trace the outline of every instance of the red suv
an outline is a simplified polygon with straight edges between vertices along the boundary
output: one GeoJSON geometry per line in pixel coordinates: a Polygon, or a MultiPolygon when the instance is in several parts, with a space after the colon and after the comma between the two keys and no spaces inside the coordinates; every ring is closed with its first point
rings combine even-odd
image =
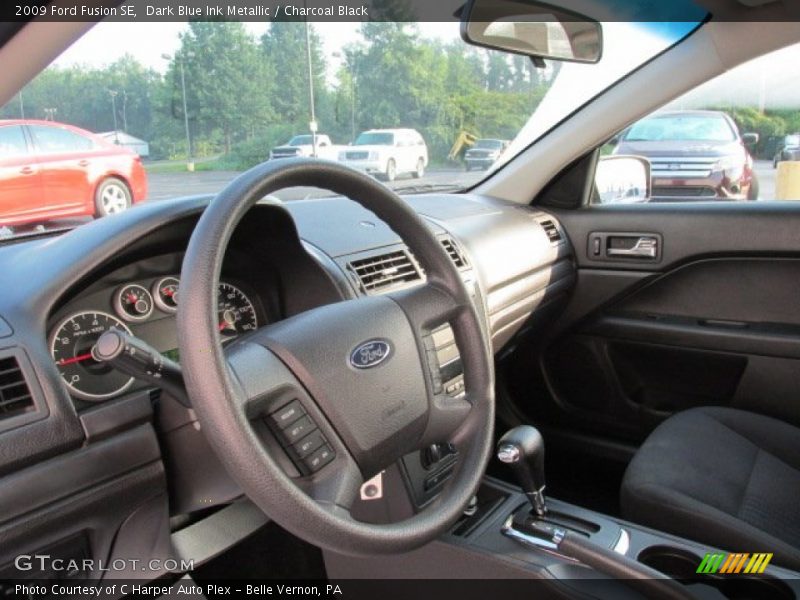
{"type": "Polygon", "coordinates": [[[69,125],[47,121],[25,120],[0,120],[0,226],[15,226],[67,217],[86,216],[100,217],[124,211],[133,204],[144,200],[147,192],[146,175],[139,156],[127,149],[113,144],[87,131],[69,125]]]}
{"type": "Polygon", "coordinates": [[[643,156],[650,160],[652,167],[652,196],[660,201],[666,198],[724,200],[757,200],[759,195],[758,184],[753,168],[753,160],[748,150],[758,143],[758,135],[754,133],[741,134],[734,121],[724,111],[684,110],[657,113],[637,122],[624,132],[614,154],[643,156]]]}

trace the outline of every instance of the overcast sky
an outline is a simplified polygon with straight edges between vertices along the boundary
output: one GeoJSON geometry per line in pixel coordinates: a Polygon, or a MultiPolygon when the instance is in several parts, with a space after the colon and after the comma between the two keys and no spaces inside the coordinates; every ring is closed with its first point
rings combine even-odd
{"type": "MultiPolygon", "coordinates": [[[[173,54],[179,47],[178,33],[187,30],[187,24],[179,22],[143,23],[101,22],[80,39],[54,62],[58,65],[81,64],[100,67],[113,62],[126,53],[133,55],[141,62],[161,72],[166,70],[168,63],[162,58],[162,54],[173,54]]],[[[332,22],[318,22],[313,25],[322,38],[332,71],[336,70],[340,61],[331,55],[353,41],[361,39],[359,33],[360,23],[332,22]]],[[[446,40],[453,39],[459,36],[458,22],[448,23],[419,23],[418,28],[424,36],[446,40]]],[[[245,22],[245,26],[257,39],[268,29],[267,23],[245,22]]]]}
{"type": "MultiPolygon", "coordinates": [[[[768,108],[800,108],[800,43],[752,61],[712,81],[672,104],[672,108],[692,108],[714,104],[741,106],[758,106],[762,103],[768,108]]],[[[167,61],[160,56],[174,53],[179,46],[178,34],[186,29],[186,23],[126,23],[104,22],[97,25],[79,40],[55,62],[59,65],[83,64],[98,67],[112,62],[129,52],[143,63],[161,72],[166,71],[167,61]]],[[[324,43],[332,73],[337,69],[341,60],[331,55],[353,41],[361,38],[358,33],[359,23],[331,23],[319,22],[314,24],[324,43]]],[[[424,36],[446,40],[458,37],[458,23],[421,23],[417,25],[424,36]]],[[[269,26],[265,23],[246,22],[245,27],[258,38],[269,26]]]]}
{"type": "Polygon", "coordinates": [[[800,109],[800,44],[796,44],[756,59],[737,68],[705,84],[672,104],[674,108],[694,108],[711,104],[719,104],[723,106],[759,106],[762,101],[766,108],[777,108],[800,109]]]}

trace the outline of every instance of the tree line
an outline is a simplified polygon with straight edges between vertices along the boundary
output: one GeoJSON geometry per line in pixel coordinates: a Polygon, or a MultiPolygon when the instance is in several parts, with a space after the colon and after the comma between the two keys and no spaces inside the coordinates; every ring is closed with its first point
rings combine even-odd
{"type": "Polygon", "coordinates": [[[771,159],[781,149],[784,136],[791,134],[800,133],[800,111],[787,109],[768,109],[761,113],[758,109],[751,107],[721,107],[717,109],[727,111],[735,121],[741,133],[753,132],[759,134],[759,141],[751,151],[756,158],[771,159]]]}
{"type": "MultiPolygon", "coordinates": [[[[135,56],[127,55],[101,69],[79,65],[48,68],[22,90],[20,95],[0,109],[0,118],[50,118],[98,132],[119,128],[150,143],[151,159],[179,159],[187,156],[181,76],[186,80],[186,108],[192,140],[191,154],[196,157],[222,155],[222,164],[242,169],[265,159],[271,147],[284,142],[293,134],[308,132],[310,117],[309,73],[305,22],[273,22],[259,39],[250,34],[241,22],[214,22],[190,22],[165,74],[141,63],[135,56]]],[[[513,138],[542,99],[553,71],[537,69],[529,59],[471,47],[456,39],[449,42],[424,38],[413,24],[394,22],[366,22],[360,25],[363,41],[353,41],[342,48],[337,55],[338,72],[329,73],[329,63],[319,33],[309,24],[315,111],[320,133],[329,134],[336,143],[348,144],[360,131],[371,128],[414,127],[424,135],[434,161],[443,161],[459,132],[465,130],[481,137],[513,138]]]]}

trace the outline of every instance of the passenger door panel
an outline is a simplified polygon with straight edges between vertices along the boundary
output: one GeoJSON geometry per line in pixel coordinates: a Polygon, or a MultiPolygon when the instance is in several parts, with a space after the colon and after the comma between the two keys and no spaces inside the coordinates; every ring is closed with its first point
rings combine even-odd
{"type": "Polygon", "coordinates": [[[721,202],[717,204],[634,205],[551,211],[558,217],[576,249],[579,275],[574,295],[539,357],[540,377],[550,395],[550,406],[543,413],[558,424],[625,441],[639,441],[669,414],[695,406],[712,405],[728,406],[766,414],[800,425],[800,305],[800,204],[721,202]],[[618,260],[595,253],[597,232],[651,234],[661,242],[659,260],[618,260]]]}

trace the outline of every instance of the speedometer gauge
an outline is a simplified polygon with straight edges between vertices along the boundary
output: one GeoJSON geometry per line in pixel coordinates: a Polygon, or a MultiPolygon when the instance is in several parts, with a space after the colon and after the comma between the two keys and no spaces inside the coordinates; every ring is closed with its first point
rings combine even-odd
{"type": "Polygon", "coordinates": [[[230,284],[221,282],[218,289],[218,329],[224,340],[256,329],[258,325],[254,305],[246,295],[238,288],[230,284]]]}
{"type": "Polygon", "coordinates": [[[106,399],[122,392],[132,384],[133,378],[116,370],[107,363],[99,362],[93,358],[92,349],[98,338],[105,332],[113,327],[131,334],[130,330],[123,322],[111,315],[100,311],[89,311],[76,313],[60,322],[53,332],[50,343],[51,353],[62,378],[73,395],[86,400],[95,401],[106,399]]]}

